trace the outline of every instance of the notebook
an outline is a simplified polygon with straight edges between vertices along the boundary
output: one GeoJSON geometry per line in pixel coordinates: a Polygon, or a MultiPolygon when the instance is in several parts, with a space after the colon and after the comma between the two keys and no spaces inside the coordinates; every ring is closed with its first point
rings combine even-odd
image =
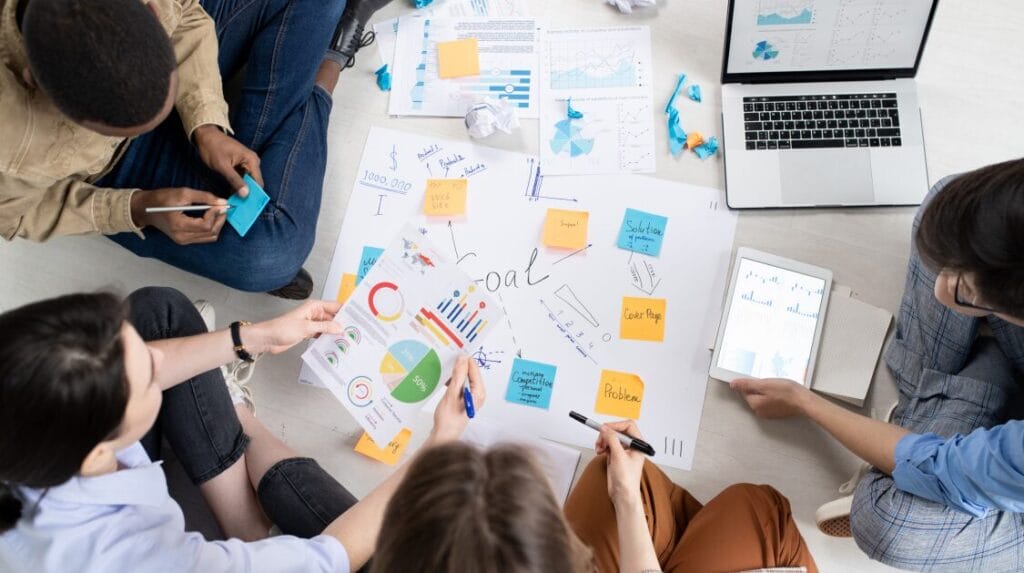
{"type": "Polygon", "coordinates": [[[885,309],[878,308],[852,297],[851,288],[836,285],[831,293],[811,389],[857,406],[863,407],[893,315],[885,309]]]}

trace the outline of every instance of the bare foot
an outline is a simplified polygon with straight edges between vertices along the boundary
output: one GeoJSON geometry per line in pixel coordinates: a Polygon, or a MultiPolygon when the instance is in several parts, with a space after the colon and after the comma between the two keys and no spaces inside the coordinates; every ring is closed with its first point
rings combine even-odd
{"type": "Polygon", "coordinates": [[[315,83],[324,89],[329,93],[333,93],[339,78],[341,70],[341,66],[337,63],[331,60],[325,59],[321,63],[316,74],[315,83]]]}

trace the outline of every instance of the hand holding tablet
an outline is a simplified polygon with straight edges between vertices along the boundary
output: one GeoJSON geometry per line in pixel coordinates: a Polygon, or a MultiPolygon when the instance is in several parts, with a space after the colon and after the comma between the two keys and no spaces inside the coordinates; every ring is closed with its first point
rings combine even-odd
{"type": "Polygon", "coordinates": [[[808,387],[812,378],[832,281],[832,274],[829,270],[747,248],[740,248],[737,252],[711,364],[710,376],[728,382],[738,378],[787,378],[808,387]]]}

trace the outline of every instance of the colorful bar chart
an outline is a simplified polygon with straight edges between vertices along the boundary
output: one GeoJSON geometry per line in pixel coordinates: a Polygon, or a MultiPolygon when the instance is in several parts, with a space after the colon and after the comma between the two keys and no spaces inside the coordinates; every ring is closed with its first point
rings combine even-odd
{"type": "Polygon", "coordinates": [[[452,291],[452,295],[439,302],[434,309],[421,308],[414,319],[443,344],[447,346],[454,345],[462,349],[466,343],[473,343],[487,327],[488,321],[484,316],[487,310],[487,303],[472,296],[476,288],[472,286],[464,290],[456,289],[452,291]]]}

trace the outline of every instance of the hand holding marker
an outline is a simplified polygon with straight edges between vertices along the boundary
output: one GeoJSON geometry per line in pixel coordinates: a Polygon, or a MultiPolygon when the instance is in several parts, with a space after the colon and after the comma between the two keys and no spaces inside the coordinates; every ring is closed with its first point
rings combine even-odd
{"type": "MultiPolygon", "coordinates": [[[[656,453],[653,447],[644,440],[630,436],[622,432],[617,432],[618,437],[620,442],[624,448],[631,448],[649,456],[654,456],[656,453]]],[[[573,419],[597,431],[601,430],[602,426],[601,424],[582,415],[574,411],[570,411],[569,415],[573,419]]]]}

